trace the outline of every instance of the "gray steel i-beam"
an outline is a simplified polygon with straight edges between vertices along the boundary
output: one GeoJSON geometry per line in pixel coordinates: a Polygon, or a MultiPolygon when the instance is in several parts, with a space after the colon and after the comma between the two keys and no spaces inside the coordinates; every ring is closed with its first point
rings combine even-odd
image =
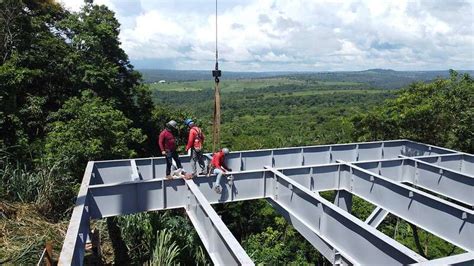
{"type": "Polygon", "coordinates": [[[446,168],[463,173],[471,174],[474,173],[474,155],[460,152],[456,152],[458,153],[438,154],[423,156],[416,156],[411,158],[414,158],[438,166],[446,168]]]}
{"type": "Polygon", "coordinates": [[[474,176],[467,173],[465,173],[441,166],[429,163],[421,160],[400,155],[404,159],[412,162],[413,170],[408,173],[412,173],[403,180],[409,179],[409,181],[417,186],[419,186],[437,193],[443,196],[454,199],[462,203],[470,206],[474,206],[474,176]]]}
{"type": "Polygon", "coordinates": [[[275,175],[274,180],[274,194],[272,198],[273,202],[287,212],[301,224],[305,224],[307,229],[333,247],[349,262],[357,264],[406,264],[425,261],[426,259],[407,248],[394,240],[354,217],[345,211],[335,206],[317,194],[310,191],[302,185],[288,177],[272,167],[266,167],[275,175]]]}
{"type": "MultiPolygon", "coordinates": [[[[317,249],[319,253],[323,255],[327,260],[333,264],[336,264],[338,259],[334,247],[332,246],[316,233],[313,228],[304,222],[292,213],[287,210],[281,206],[272,199],[268,198],[267,200],[272,207],[281,215],[285,218],[285,220],[293,226],[311,245],[317,249]]],[[[350,265],[354,263],[341,256],[339,264],[350,265]]]]}
{"type": "Polygon", "coordinates": [[[375,228],[377,228],[384,219],[388,214],[389,212],[379,207],[376,207],[375,209],[364,222],[375,228]]]}
{"type": "MultiPolygon", "coordinates": [[[[399,155],[400,159],[390,159],[374,161],[356,162],[352,162],[352,164],[380,175],[395,181],[409,183],[415,187],[419,187],[445,197],[453,199],[460,203],[469,206],[474,206],[474,177],[472,174],[460,172],[459,171],[423,161],[419,159],[399,155]]],[[[458,157],[459,155],[442,156],[446,158],[453,156],[458,157]]]]}
{"type": "Polygon", "coordinates": [[[254,264],[247,254],[214,210],[196,185],[193,180],[185,180],[186,184],[189,190],[188,201],[185,208],[188,215],[202,241],[203,244],[215,265],[254,265],[254,264]]]}
{"type": "Polygon", "coordinates": [[[419,266],[435,266],[444,265],[465,266],[470,266],[474,265],[474,253],[468,252],[466,253],[460,254],[442,258],[431,260],[429,261],[412,264],[410,265],[419,266]]]}
{"type": "Polygon", "coordinates": [[[87,165],[83,178],[76,202],[68,228],[62,249],[59,258],[58,265],[83,265],[83,259],[85,252],[85,246],[89,230],[90,217],[88,203],[88,188],[93,169],[94,164],[91,160],[87,165]]]}
{"type": "MultiPolygon", "coordinates": [[[[455,154],[455,151],[429,145],[425,145],[406,140],[397,140],[393,141],[382,141],[359,143],[339,144],[259,150],[232,152],[226,156],[226,163],[237,172],[257,170],[262,170],[264,165],[270,165],[276,168],[282,168],[309,165],[324,165],[333,163],[337,160],[341,160],[353,162],[356,161],[380,160],[390,158],[395,159],[398,155],[417,156],[427,156],[449,154],[455,154]]],[[[165,167],[166,163],[163,157],[154,158],[124,159],[94,162],[98,173],[91,181],[90,185],[109,184],[113,184],[138,180],[148,180],[164,178],[165,167]]],[[[184,168],[190,167],[190,156],[180,156],[184,168]]],[[[210,158],[210,154],[206,154],[206,158],[210,158]]]]}
{"type": "Polygon", "coordinates": [[[344,185],[341,189],[344,189],[402,218],[468,251],[473,252],[474,248],[474,228],[473,224],[474,220],[474,211],[439,198],[414,188],[408,186],[364,169],[353,164],[344,162],[350,169],[344,185]]]}
{"type": "MultiPolygon", "coordinates": [[[[470,238],[472,234],[472,211],[410,187],[355,166],[349,169],[355,169],[352,174],[336,174],[340,165],[332,164],[333,165],[294,167],[283,170],[292,178],[293,174],[296,181],[313,190],[337,190],[344,189],[361,197],[404,219],[413,223],[467,250],[472,250],[470,238]],[[426,219],[426,215],[430,215],[433,219],[426,219]]],[[[94,204],[90,214],[94,218],[98,218],[141,211],[183,207],[184,203],[181,197],[169,197],[165,195],[173,195],[177,192],[181,193],[185,191],[184,181],[180,180],[149,180],[145,181],[91,186],[94,204]]],[[[249,172],[233,173],[234,177],[233,185],[225,188],[226,193],[219,197],[207,185],[211,180],[197,179],[196,182],[207,184],[199,187],[212,203],[254,199],[270,196],[268,184],[265,180],[265,171],[251,171],[249,172]]]]}

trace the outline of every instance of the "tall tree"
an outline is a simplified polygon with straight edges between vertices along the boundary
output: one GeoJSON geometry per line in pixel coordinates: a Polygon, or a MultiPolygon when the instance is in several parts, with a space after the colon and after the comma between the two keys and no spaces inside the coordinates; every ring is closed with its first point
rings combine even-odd
{"type": "Polygon", "coordinates": [[[116,107],[124,112],[126,116],[136,121],[137,111],[144,111],[147,113],[141,115],[151,115],[151,97],[141,85],[141,76],[138,72],[134,70],[127,55],[120,46],[119,36],[120,30],[120,25],[115,17],[113,12],[103,5],[96,5],[91,1],[86,1],[80,12],[71,14],[67,19],[62,22],[63,29],[71,46],[75,48],[75,53],[70,56],[78,63],[76,67],[77,72],[72,77],[78,85],[80,90],[87,89],[91,89],[99,96],[106,99],[114,99],[116,107]],[[143,110],[146,106],[147,110],[143,110]]]}
{"type": "Polygon", "coordinates": [[[70,69],[65,58],[69,52],[69,48],[62,38],[60,33],[57,29],[57,22],[67,15],[60,5],[52,1],[28,0],[21,1],[5,0],[0,3],[0,39],[3,45],[0,49],[0,92],[1,110],[3,117],[1,122],[2,144],[8,146],[28,143],[31,140],[43,136],[43,126],[49,111],[57,109],[70,94],[65,89],[71,84],[68,78],[70,69]]]}
{"type": "Polygon", "coordinates": [[[5,147],[20,146],[31,152],[31,147],[41,147],[49,114],[58,110],[68,98],[80,95],[81,91],[91,90],[98,96],[111,101],[113,107],[123,112],[127,118],[133,121],[132,126],[143,128],[145,133],[150,136],[152,135],[151,113],[153,106],[150,93],[147,87],[141,84],[141,75],[133,69],[124,51],[120,48],[119,33],[120,26],[113,13],[105,6],[94,5],[91,1],[87,1],[79,13],[70,13],[53,0],[5,0],[0,3],[0,39],[4,42],[0,49],[0,106],[1,145],[5,147]]]}

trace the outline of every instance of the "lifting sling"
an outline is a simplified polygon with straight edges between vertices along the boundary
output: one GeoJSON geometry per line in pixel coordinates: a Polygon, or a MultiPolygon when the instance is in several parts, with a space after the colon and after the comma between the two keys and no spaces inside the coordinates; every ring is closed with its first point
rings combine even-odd
{"type": "Polygon", "coordinates": [[[216,1],[216,35],[215,58],[216,62],[215,63],[215,68],[212,72],[213,77],[215,82],[214,91],[214,103],[213,126],[213,152],[216,152],[220,145],[220,129],[221,115],[220,110],[221,104],[220,95],[219,78],[221,75],[221,71],[218,67],[218,42],[217,44],[218,39],[217,18],[217,0],[216,1]]]}

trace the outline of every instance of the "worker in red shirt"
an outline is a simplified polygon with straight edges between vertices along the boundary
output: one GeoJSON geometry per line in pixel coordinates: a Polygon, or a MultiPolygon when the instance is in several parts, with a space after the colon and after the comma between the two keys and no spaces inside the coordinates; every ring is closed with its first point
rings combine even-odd
{"type": "Polygon", "coordinates": [[[211,162],[211,172],[215,174],[217,174],[216,183],[214,187],[214,189],[219,195],[222,191],[221,180],[223,174],[225,174],[228,172],[233,171],[226,165],[225,160],[225,155],[229,154],[229,149],[224,147],[221,151],[214,153],[211,162]]]}
{"type": "Polygon", "coordinates": [[[158,142],[161,152],[166,158],[166,179],[172,179],[171,172],[172,161],[174,160],[178,169],[177,172],[183,172],[181,162],[179,158],[178,154],[176,150],[176,142],[175,138],[173,134],[173,130],[177,130],[177,122],[171,119],[166,125],[164,130],[160,133],[158,142]]]}
{"type": "Polygon", "coordinates": [[[186,152],[190,151],[192,171],[193,178],[197,176],[197,169],[196,164],[198,163],[201,169],[200,175],[205,174],[205,167],[203,151],[202,150],[205,137],[200,128],[195,125],[192,119],[187,119],[184,121],[185,125],[189,127],[189,132],[188,141],[186,147],[186,152]]]}

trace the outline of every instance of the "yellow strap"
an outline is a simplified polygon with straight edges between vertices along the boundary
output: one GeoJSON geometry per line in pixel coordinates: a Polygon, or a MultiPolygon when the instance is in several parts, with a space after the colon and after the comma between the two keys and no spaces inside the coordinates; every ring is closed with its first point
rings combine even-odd
{"type": "Polygon", "coordinates": [[[213,151],[216,152],[220,145],[220,123],[221,119],[220,108],[221,105],[220,100],[220,91],[219,84],[217,81],[215,84],[214,111],[213,132],[213,151]]]}

